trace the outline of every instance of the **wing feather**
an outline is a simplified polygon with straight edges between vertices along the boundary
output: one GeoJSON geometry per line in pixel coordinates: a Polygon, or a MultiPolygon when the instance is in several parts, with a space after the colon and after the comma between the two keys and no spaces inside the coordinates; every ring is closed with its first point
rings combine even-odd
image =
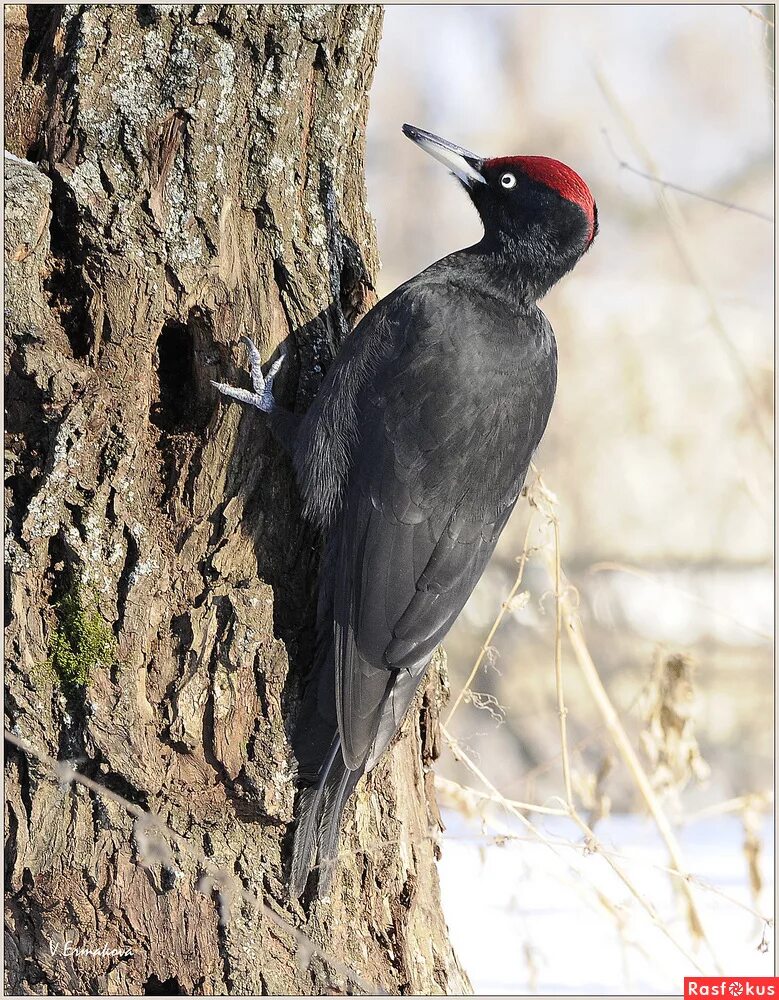
{"type": "MultiPolygon", "coordinates": [[[[371,767],[398,727],[434,650],[451,627],[481,575],[520,493],[531,457],[545,428],[554,392],[554,348],[520,329],[512,341],[489,345],[489,336],[457,342],[455,325],[435,311],[416,309],[409,329],[387,326],[406,346],[395,344],[366,380],[354,405],[360,421],[341,512],[334,526],[337,555],[333,583],[336,701],[342,749],[347,768],[371,767]]],[[[478,319],[459,318],[467,325],[478,325],[478,319]]]]}

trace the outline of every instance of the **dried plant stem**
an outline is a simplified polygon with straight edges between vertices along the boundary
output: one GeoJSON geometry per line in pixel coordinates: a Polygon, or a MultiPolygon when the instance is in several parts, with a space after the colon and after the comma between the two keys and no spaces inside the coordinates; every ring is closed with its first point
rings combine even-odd
{"type": "MultiPolygon", "coordinates": [[[[514,816],[532,833],[535,838],[549,848],[555,855],[560,856],[555,843],[547,837],[516,808],[511,803],[478,767],[442,724],[441,731],[456,759],[460,760],[489,790],[495,798],[496,802],[514,816]]],[[[658,914],[651,902],[645,898],[614,859],[604,852],[598,851],[647,914],[652,922],[695,969],[703,975],[705,972],[693,955],[684,948],[658,914]]],[[[597,842],[584,821],[579,819],[577,824],[584,828],[593,849],[598,849],[597,842]]],[[[565,811],[575,820],[575,812],[565,811]]]]}
{"type": "Polygon", "coordinates": [[[491,646],[492,641],[522,583],[526,564],[528,559],[530,534],[534,524],[534,515],[531,514],[525,536],[522,553],[519,559],[519,565],[516,578],[506,598],[501,605],[497,616],[492,625],[466,681],[459,693],[445,721],[446,727],[450,725],[457,710],[470,688],[491,646]]]}
{"type": "MultiPolygon", "coordinates": [[[[565,790],[565,799],[570,818],[577,824],[584,834],[591,849],[599,851],[610,866],[631,892],[638,897],[637,891],[627,876],[613,858],[602,852],[592,829],[580,815],[574,802],[571,783],[567,731],[567,709],[565,705],[562,664],[562,642],[564,598],[562,588],[562,575],[560,547],[559,519],[551,514],[550,519],[554,539],[553,552],[549,554],[548,547],[544,550],[547,560],[551,559],[550,575],[554,580],[556,617],[554,652],[556,689],[560,730],[562,765],[565,790]]],[[[643,900],[646,909],[653,921],[667,933],[667,928],[660,919],[651,903],[643,900]]],[[[701,923],[696,912],[697,923],[693,923],[694,930],[700,931],[700,937],[705,937],[701,923]]],[[[570,609],[566,599],[566,609],[570,609]]]]}
{"type": "Polygon", "coordinates": [[[560,727],[562,767],[563,773],[566,802],[571,814],[576,813],[573,800],[567,732],[567,711],[564,700],[562,669],[562,606],[559,520],[555,517],[552,522],[554,538],[554,575],[556,620],[554,653],[557,702],[560,727]]]}
{"type": "Polygon", "coordinates": [[[491,794],[493,801],[500,805],[517,818],[530,831],[541,841],[548,842],[545,837],[510,800],[506,798],[482,771],[458,742],[449,732],[445,724],[441,724],[441,731],[456,760],[462,761],[465,765],[485,786],[491,794]]]}
{"type": "Polygon", "coordinates": [[[769,18],[749,5],[745,4],[739,4],[739,6],[752,16],[760,20],[772,29],[774,26],[774,22],[769,18]]]}
{"type": "Polygon", "coordinates": [[[731,623],[749,634],[769,642],[773,642],[773,636],[769,633],[754,628],[738,619],[721,609],[702,600],[694,594],[682,587],[657,578],[654,574],[624,563],[605,561],[590,565],[590,572],[620,572],[648,582],[659,588],[672,591],[681,596],[691,603],[731,623]]]}
{"type": "Polygon", "coordinates": [[[516,800],[496,796],[445,778],[439,775],[435,775],[435,789],[445,795],[454,796],[462,795],[475,797],[484,801],[503,805],[510,804],[513,808],[527,812],[549,815],[562,816],[568,816],[568,809],[523,802],[516,800]]]}
{"type": "Polygon", "coordinates": [[[761,793],[751,793],[714,804],[683,817],[680,822],[685,826],[713,816],[736,812],[740,812],[749,807],[756,807],[766,812],[770,811],[773,801],[773,793],[770,789],[761,793]]]}
{"type": "MultiPolygon", "coordinates": [[[[613,741],[624,761],[668,849],[672,866],[682,874],[686,872],[681,849],[670,823],[632,746],[601,680],[584,638],[582,626],[577,614],[563,591],[560,597],[561,617],[563,626],[589,690],[599,710],[613,741]]],[[[705,931],[696,900],[686,879],[682,879],[680,884],[687,904],[689,922],[694,937],[702,939],[706,944],[714,960],[717,970],[721,971],[716,956],[705,931]]],[[[557,571],[555,555],[546,547],[544,557],[550,578],[555,581],[557,571]]],[[[584,829],[588,829],[585,822],[572,811],[572,818],[584,829]]],[[[560,570],[561,582],[565,578],[560,570]]]]}

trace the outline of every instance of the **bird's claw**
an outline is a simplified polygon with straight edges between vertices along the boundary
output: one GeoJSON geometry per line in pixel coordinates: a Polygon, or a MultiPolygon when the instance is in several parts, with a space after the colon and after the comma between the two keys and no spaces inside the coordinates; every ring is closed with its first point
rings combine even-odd
{"type": "Polygon", "coordinates": [[[262,362],[260,353],[250,338],[245,336],[241,339],[246,343],[249,355],[249,363],[253,392],[221,383],[212,381],[211,384],[222,394],[257,408],[266,413],[270,413],[276,406],[272,390],[274,378],[280,369],[286,358],[287,351],[285,345],[279,345],[279,356],[270,368],[266,376],[262,374],[262,362]]]}

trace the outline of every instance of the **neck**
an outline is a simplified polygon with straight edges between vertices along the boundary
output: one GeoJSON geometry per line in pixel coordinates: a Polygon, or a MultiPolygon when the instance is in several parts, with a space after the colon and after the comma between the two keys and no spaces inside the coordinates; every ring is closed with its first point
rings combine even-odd
{"type": "Polygon", "coordinates": [[[546,294],[549,290],[575,263],[575,258],[569,261],[562,259],[558,251],[541,234],[528,233],[526,237],[501,232],[497,234],[485,234],[481,241],[463,252],[469,255],[469,267],[477,266],[483,272],[485,281],[520,302],[531,305],[546,294]]]}

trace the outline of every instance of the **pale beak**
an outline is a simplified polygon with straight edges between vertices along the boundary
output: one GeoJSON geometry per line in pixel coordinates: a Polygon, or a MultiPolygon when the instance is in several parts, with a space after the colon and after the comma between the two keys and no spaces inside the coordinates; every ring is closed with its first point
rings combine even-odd
{"type": "Polygon", "coordinates": [[[467,188],[473,188],[477,183],[487,183],[480,171],[484,160],[468,150],[426,131],[404,123],[402,132],[425,151],[449,168],[467,188]]]}

